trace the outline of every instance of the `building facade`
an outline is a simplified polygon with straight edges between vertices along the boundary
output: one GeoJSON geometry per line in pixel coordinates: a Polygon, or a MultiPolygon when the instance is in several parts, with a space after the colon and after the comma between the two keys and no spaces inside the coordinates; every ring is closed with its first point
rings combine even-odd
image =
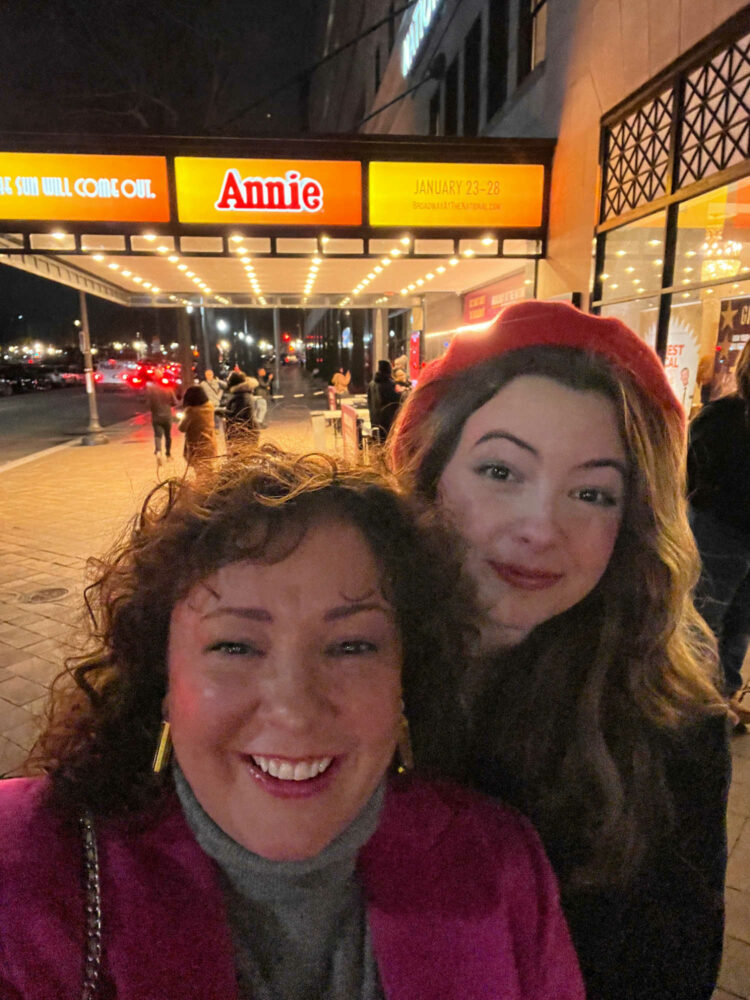
{"type": "Polygon", "coordinates": [[[734,0],[422,0],[329,0],[319,22],[318,55],[330,57],[310,80],[309,121],[312,132],[555,138],[547,239],[543,259],[520,266],[498,260],[498,276],[489,288],[457,288],[453,295],[425,299],[425,358],[441,352],[451,328],[489,318],[506,301],[525,296],[569,298],[594,311],[620,316],[660,350],[686,408],[730,385],[732,362],[750,330],[750,254],[743,232],[748,223],[750,196],[750,6],[734,0]],[[354,37],[357,43],[334,53],[354,37]]]}

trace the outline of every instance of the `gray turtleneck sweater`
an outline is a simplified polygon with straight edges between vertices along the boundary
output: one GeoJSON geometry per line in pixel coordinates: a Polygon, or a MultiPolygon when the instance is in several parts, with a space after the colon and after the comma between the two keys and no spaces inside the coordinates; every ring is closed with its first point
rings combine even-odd
{"type": "Polygon", "coordinates": [[[355,871],[357,854],[376,829],[385,791],[381,784],[354,822],[316,857],[300,861],[281,862],[269,860],[252,853],[230,838],[203,810],[177,765],[173,768],[178,797],[188,823],[202,849],[218,864],[235,950],[240,1000],[383,1000],[366,918],[365,908],[355,871]]]}

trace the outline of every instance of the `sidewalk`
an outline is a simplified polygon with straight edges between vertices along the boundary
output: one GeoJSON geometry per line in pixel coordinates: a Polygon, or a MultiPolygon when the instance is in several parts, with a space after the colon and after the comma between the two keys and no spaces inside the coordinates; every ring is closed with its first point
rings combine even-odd
{"type": "MultiPolygon", "coordinates": [[[[64,657],[80,648],[81,597],[86,558],[106,552],[157,480],[150,422],[143,418],[106,430],[111,444],[90,448],[74,445],[0,471],[0,776],[19,766],[32,742],[49,684],[60,669],[64,657]]],[[[728,817],[730,857],[727,880],[727,935],[724,964],[715,1000],[750,999],[750,734],[732,739],[734,770],[728,817]]],[[[260,438],[296,452],[313,450],[312,426],[302,405],[273,411],[270,427],[260,438]]],[[[185,470],[181,458],[174,460],[175,473],[185,470]]],[[[181,435],[174,434],[176,451],[182,451],[181,435]]]]}
{"type": "MultiPolygon", "coordinates": [[[[86,560],[107,551],[157,480],[150,420],[142,416],[107,430],[109,445],[86,447],[74,444],[0,470],[0,776],[19,765],[32,741],[48,686],[59,671],[64,658],[80,648],[82,597],[86,560]]],[[[261,441],[270,441],[295,452],[313,450],[311,421],[300,407],[275,410],[270,427],[262,432],[261,441]]],[[[179,475],[185,467],[181,457],[176,457],[170,470],[179,475]]],[[[173,434],[175,455],[182,452],[182,434],[173,434]]]]}

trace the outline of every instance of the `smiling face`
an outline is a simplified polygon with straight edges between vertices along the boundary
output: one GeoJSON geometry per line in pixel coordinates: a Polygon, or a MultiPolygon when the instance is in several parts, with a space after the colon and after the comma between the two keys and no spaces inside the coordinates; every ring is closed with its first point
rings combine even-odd
{"type": "Polygon", "coordinates": [[[574,606],[595,588],[610,561],[622,519],[625,496],[626,458],[612,401],[598,392],[574,390],[543,376],[519,376],[468,417],[457,446],[440,478],[438,494],[469,548],[467,568],[475,580],[486,615],[484,639],[489,648],[521,642],[534,627],[574,606]]]}
{"type": "Polygon", "coordinates": [[[280,860],[314,857],[355,819],[389,767],[395,748],[401,709],[401,641],[391,608],[380,592],[378,567],[363,535],[354,526],[338,523],[313,525],[293,553],[273,566],[242,562],[226,566],[198,585],[173,610],[169,637],[167,707],[177,761],[203,809],[234,840],[263,857],[280,860]]]}

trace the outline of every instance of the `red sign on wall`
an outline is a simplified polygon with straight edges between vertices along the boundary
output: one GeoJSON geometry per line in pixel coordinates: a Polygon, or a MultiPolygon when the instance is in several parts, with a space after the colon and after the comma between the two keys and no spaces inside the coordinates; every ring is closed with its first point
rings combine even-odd
{"type": "Polygon", "coordinates": [[[358,456],[358,440],[357,411],[350,405],[345,403],[341,405],[341,429],[343,453],[344,461],[352,464],[356,464],[358,456]]]}
{"type": "Polygon", "coordinates": [[[494,318],[505,305],[526,298],[525,271],[521,270],[501,280],[466,294],[464,298],[464,322],[468,324],[479,323],[494,318]]]}

